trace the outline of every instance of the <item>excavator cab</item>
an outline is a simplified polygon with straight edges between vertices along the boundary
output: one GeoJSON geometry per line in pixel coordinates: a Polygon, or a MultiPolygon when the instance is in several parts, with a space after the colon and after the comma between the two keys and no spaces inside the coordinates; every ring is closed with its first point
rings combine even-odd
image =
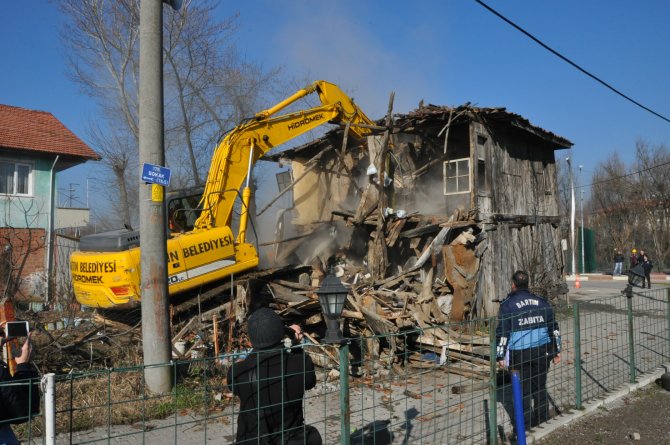
{"type": "Polygon", "coordinates": [[[185,233],[193,230],[196,222],[203,209],[199,205],[203,191],[203,187],[192,187],[194,188],[183,189],[168,193],[166,199],[168,236],[175,233],[185,233]]]}

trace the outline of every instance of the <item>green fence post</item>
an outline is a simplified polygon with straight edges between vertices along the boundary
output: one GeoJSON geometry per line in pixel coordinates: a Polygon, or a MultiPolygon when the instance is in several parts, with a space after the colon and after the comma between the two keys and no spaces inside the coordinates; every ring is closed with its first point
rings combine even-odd
{"type": "Polygon", "coordinates": [[[633,314],[632,295],[627,297],[627,304],[628,326],[629,359],[630,367],[630,383],[635,383],[636,381],[635,349],[634,347],[633,314]]]}
{"type": "Polygon", "coordinates": [[[666,297],[667,301],[666,306],[667,317],[668,325],[668,333],[667,337],[668,343],[668,351],[670,356],[670,287],[666,289],[666,297]]]}
{"type": "Polygon", "coordinates": [[[582,393],[581,370],[581,341],[580,318],[580,313],[579,304],[575,302],[573,306],[573,319],[574,341],[575,365],[575,409],[582,409],[582,393]]]}
{"type": "Polygon", "coordinates": [[[496,369],[496,331],[495,318],[490,318],[489,323],[490,360],[490,369],[489,396],[490,400],[489,407],[489,423],[490,427],[489,432],[489,443],[492,445],[497,445],[497,392],[496,369]]]}
{"type": "Polygon", "coordinates": [[[341,436],[340,443],[343,445],[350,445],[350,409],[349,386],[349,342],[347,341],[340,345],[339,355],[340,385],[340,406],[341,428],[341,436]]]}

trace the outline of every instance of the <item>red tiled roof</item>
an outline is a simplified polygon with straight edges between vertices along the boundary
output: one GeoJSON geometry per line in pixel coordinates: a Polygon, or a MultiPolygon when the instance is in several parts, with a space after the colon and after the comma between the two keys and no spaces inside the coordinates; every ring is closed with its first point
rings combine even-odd
{"type": "Polygon", "coordinates": [[[66,155],[82,158],[82,161],[88,159],[99,160],[101,157],[67,128],[49,112],[32,110],[0,104],[0,148],[66,155]]]}

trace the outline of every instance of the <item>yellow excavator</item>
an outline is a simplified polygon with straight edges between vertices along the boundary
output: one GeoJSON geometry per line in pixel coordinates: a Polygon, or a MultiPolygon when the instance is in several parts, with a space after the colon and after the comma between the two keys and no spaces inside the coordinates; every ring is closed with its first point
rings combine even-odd
{"type": "MultiPolygon", "coordinates": [[[[259,258],[254,246],[246,240],[249,204],[251,197],[249,182],[252,166],[263,154],[293,138],[328,122],[350,123],[350,130],[356,137],[363,137],[371,133],[370,126],[375,124],[336,85],[323,81],[317,81],[272,107],[259,113],[231,130],[214,151],[207,180],[198,205],[194,207],[193,195],[182,195],[168,201],[168,211],[171,234],[167,242],[167,277],[170,295],[205,286],[258,266],[259,258]],[[276,114],[298,100],[315,92],[319,95],[321,106],[281,115],[276,114]],[[241,208],[238,235],[234,237],[231,227],[233,208],[246,178],[246,182],[241,195],[241,208]]],[[[136,306],[140,301],[140,245],[139,232],[130,230],[119,230],[82,237],[78,251],[71,254],[70,265],[75,297],[81,304],[92,307],[111,309],[124,309],[136,306]]]]}

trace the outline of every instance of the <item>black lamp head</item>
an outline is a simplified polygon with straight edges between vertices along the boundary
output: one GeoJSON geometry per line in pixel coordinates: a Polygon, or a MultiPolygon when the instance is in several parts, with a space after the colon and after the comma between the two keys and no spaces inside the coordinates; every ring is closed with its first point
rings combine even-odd
{"type": "Polygon", "coordinates": [[[318,296],[326,320],[327,328],[326,337],[322,340],[328,344],[340,344],[345,341],[339,327],[339,321],[348,293],[347,288],[342,284],[341,280],[332,274],[328,274],[324,279],[320,287],[316,292],[318,296]]]}
{"type": "Polygon", "coordinates": [[[628,274],[628,284],[635,287],[644,287],[645,276],[644,269],[641,265],[637,265],[629,269],[628,274]]]}

